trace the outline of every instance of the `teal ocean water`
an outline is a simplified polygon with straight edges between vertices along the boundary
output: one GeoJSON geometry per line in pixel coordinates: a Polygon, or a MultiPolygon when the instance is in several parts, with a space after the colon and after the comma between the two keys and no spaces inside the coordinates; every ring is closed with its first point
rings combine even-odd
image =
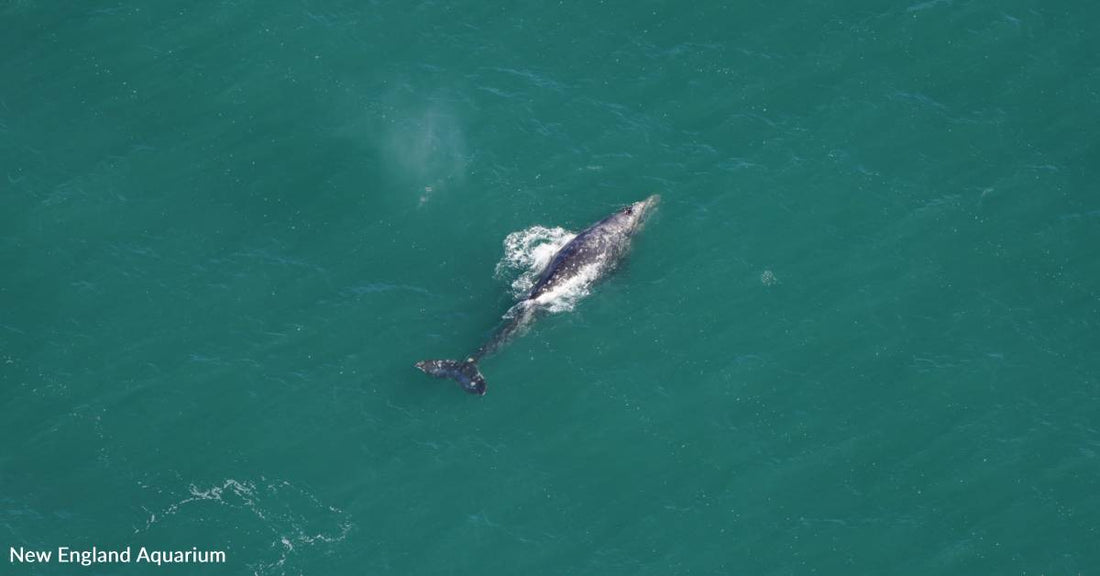
{"type": "Polygon", "coordinates": [[[0,4],[0,558],[2,574],[392,574],[701,575],[816,574],[1096,574],[1100,561],[1100,257],[1100,6],[1079,0],[828,2],[171,2],[7,0],[0,4]],[[417,359],[466,355],[481,343],[513,301],[503,240],[535,226],[577,231],[622,205],[656,193],[664,198],[623,267],[569,310],[545,316],[529,333],[481,364],[490,388],[482,399],[414,370],[417,359]],[[224,550],[224,565],[77,565],[12,563],[9,548],[62,548],[224,550]]]}

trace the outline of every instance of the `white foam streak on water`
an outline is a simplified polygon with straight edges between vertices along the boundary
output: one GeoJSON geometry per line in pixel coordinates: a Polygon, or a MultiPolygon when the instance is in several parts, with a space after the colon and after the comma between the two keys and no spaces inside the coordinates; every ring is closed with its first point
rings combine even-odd
{"type": "Polygon", "coordinates": [[[186,496],[156,513],[145,509],[151,514],[144,528],[135,528],[134,534],[151,531],[154,526],[182,516],[188,522],[213,523],[216,518],[211,511],[214,505],[222,507],[239,531],[258,537],[271,537],[270,552],[255,554],[245,566],[254,576],[302,574],[301,565],[313,554],[332,554],[354,527],[347,514],[337,508],[323,504],[311,493],[287,481],[271,480],[261,476],[260,482],[230,480],[204,487],[190,483],[186,496]]]}

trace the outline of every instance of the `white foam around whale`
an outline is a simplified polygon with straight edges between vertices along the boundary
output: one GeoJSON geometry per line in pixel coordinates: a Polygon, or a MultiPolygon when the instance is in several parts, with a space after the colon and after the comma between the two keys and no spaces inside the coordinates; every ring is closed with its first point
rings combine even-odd
{"type": "MultiPolygon", "coordinates": [[[[524,298],[537,281],[539,276],[557,252],[577,235],[560,227],[550,228],[542,226],[534,226],[529,228],[509,234],[504,241],[504,255],[496,267],[496,277],[510,284],[514,298],[524,298]]],[[[571,310],[577,301],[587,295],[589,285],[596,276],[598,271],[594,269],[589,273],[581,272],[575,279],[538,298],[538,304],[551,312],[559,312],[571,310]]]]}
{"type": "Polygon", "coordinates": [[[556,285],[553,289],[544,293],[535,299],[536,304],[548,311],[554,313],[569,311],[573,309],[577,302],[589,294],[589,288],[600,275],[602,263],[593,263],[582,266],[566,281],[556,285]]]}

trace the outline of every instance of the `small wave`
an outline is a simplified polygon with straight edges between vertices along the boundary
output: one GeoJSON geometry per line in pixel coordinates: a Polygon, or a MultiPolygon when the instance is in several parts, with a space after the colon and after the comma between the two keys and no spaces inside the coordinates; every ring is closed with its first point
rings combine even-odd
{"type": "Polygon", "coordinates": [[[550,228],[539,226],[534,226],[524,230],[511,233],[504,239],[504,256],[496,266],[496,277],[510,284],[514,298],[521,298],[527,294],[537,281],[540,274],[558,251],[577,235],[560,227],[550,228]]]}
{"type": "MultiPolygon", "coordinates": [[[[312,558],[318,555],[332,555],[348,536],[354,526],[348,514],[337,508],[323,503],[312,493],[289,482],[262,477],[257,481],[228,479],[211,485],[189,484],[185,495],[171,496],[176,490],[156,488],[157,494],[165,494],[176,502],[152,510],[145,508],[149,516],[144,527],[134,529],[135,534],[154,532],[160,524],[187,522],[209,526],[211,530],[229,530],[271,541],[268,553],[258,549],[245,565],[256,576],[284,576],[288,574],[301,574],[312,558]]],[[[142,483],[142,487],[147,489],[155,487],[142,483]]]]}

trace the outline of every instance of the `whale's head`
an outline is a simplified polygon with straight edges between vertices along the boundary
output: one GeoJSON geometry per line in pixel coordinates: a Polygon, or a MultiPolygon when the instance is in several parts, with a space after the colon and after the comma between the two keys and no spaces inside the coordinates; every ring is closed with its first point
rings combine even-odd
{"type": "Polygon", "coordinates": [[[655,211],[656,207],[660,201],[660,195],[652,195],[647,199],[627,205],[612,216],[617,226],[626,233],[632,235],[640,231],[648,217],[655,211]]]}

